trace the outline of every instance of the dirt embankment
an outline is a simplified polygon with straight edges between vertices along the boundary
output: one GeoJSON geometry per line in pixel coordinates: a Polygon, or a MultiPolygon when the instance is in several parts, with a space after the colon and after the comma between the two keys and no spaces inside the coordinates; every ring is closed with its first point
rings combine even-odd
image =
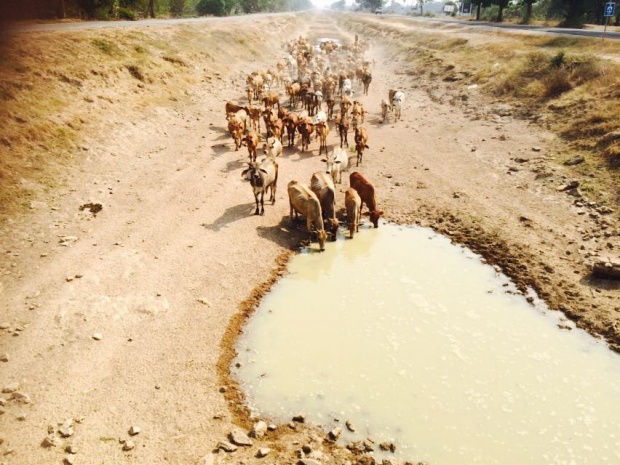
{"type": "MultiPolygon", "coordinates": [[[[362,170],[376,184],[380,207],[390,221],[428,225],[470,247],[510,275],[522,290],[532,286],[553,308],[562,310],[581,326],[618,344],[620,307],[614,282],[591,279],[588,267],[597,256],[613,255],[619,246],[616,213],[602,213],[600,206],[557,190],[574,179],[574,171],[561,163],[570,155],[562,141],[532,121],[519,119],[516,105],[490,101],[466,80],[445,80],[449,71],[438,61],[435,67],[411,72],[416,64],[403,59],[398,35],[382,35],[324,15],[284,15],[199,24],[83,32],[35,33],[7,48],[1,77],[3,130],[1,135],[2,179],[6,181],[2,202],[16,211],[25,203],[27,213],[5,216],[0,239],[0,345],[7,361],[0,364],[2,387],[15,387],[28,398],[6,394],[0,422],[2,462],[13,464],[63,463],[69,443],[76,447],[76,463],[196,463],[202,456],[224,463],[254,462],[258,446],[272,449],[266,461],[294,462],[303,446],[308,446],[320,461],[352,459],[344,450],[333,448],[320,432],[296,424],[297,431],[284,425],[242,452],[208,455],[237,423],[248,428],[251,422],[243,416],[238,389],[225,377],[233,341],[242,319],[282,271],[286,258],[304,235],[290,227],[285,185],[292,179],[306,180],[321,167],[316,141],[307,153],[288,148],[280,159],[280,179],[275,206],[267,205],[265,216],[253,216],[254,200],[240,174],[248,157],[244,147],[236,153],[225,126],[224,103],[230,99],[242,101],[248,72],[273,66],[282,55],[281,42],[297,36],[352,38],[356,31],[373,44],[367,54],[374,64],[370,95],[361,99],[368,111],[369,148],[362,170]],[[380,123],[380,102],[394,86],[404,89],[407,95],[401,122],[380,123]],[[75,418],[71,436],[60,433],[58,425],[75,418]],[[135,447],[127,452],[119,441],[132,440],[135,447]],[[47,435],[55,439],[56,445],[41,446],[47,435]],[[139,426],[141,433],[129,438],[130,426],[139,426]]],[[[338,143],[333,130],[327,145],[338,143]]]]}

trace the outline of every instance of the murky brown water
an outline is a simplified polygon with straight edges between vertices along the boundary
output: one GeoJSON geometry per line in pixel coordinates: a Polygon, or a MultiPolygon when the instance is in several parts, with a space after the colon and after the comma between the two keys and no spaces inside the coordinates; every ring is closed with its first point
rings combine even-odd
{"type": "Polygon", "coordinates": [[[247,394],[249,404],[256,415],[285,423],[298,413],[328,430],[349,420],[357,426],[356,433],[345,433],[342,443],[372,437],[376,442],[395,441],[397,458],[443,465],[478,464],[525,465],[595,465],[620,463],[620,357],[580,330],[559,330],[559,315],[531,305],[520,295],[515,295],[509,281],[470,252],[427,229],[383,225],[378,229],[361,229],[354,239],[328,243],[326,253],[299,254],[290,264],[290,273],[277,284],[247,325],[238,346],[241,368],[235,371],[247,394]]]}

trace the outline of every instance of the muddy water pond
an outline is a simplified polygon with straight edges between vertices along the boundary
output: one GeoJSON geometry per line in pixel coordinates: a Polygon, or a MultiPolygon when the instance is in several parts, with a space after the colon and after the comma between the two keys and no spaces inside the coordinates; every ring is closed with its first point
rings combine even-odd
{"type": "Polygon", "coordinates": [[[427,461],[432,465],[478,464],[524,465],[595,465],[620,463],[620,357],[607,349],[606,345],[579,330],[560,330],[561,316],[517,292],[509,280],[472,253],[427,229],[384,224],[378,229],[362,228],[355,238],[328,243],[324,253],[301,253],[291,261],[288,274],[280,280],[245,326],[237,347],[239,354],[232,370],[244,389],[249,407],[256,416],[287,424],[298,413],[328,431],[337,426],[343,427],[342,444],[371,437],[377,445],[385,441],[396,444],[395,453],[376,452],[376,457],[391,456],[400,460],[427,461]],[[355,426],[355,433],[344,427],[347,420],[355,426]]]}

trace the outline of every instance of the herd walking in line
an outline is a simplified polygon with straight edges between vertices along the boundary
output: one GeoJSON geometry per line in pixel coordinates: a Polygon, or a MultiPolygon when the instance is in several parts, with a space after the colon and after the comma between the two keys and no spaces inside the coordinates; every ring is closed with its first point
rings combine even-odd
{"type": "MultiPolygon", "coordinates": [[[[363,56],[368,47],[367,43],[356,36],[355,44],[343,45],[333,40],[325,40],[315,47],[305,38],[294,39],[283,45],[287,55],[271,69],[251,72],[247,77],[245,93],[248,105],[241,105],[234,101],[228,101],[225,107],[229,133],[238,152],[244,145],[248,151],[248,166],[241,174],[249,183],[254,194],[256,215],[264,215],[264,196],[269,194],[268,201],[275,205],[279,168],[277,158],[283,154],[284,147],[293,148],[299,143],[299,151],[303,153],[309,150],[313,141],[318,142],[318,154],[325,168],[311,174],[309,184],[293,179],[287,185],[291,222],[299,216],[305,217],[310,243],[315,237],[322,252],[328,237],[336,238],[340,223],[337,218],[336,185],[342,185],[342,172],[348,172],[353,160],[356,170],[349,173],[349,187],[344,192],[344,210],[350,239],[358,232],[364,205],[367,210],[365,214],[376,229],[383,212],[378,209],[374,184],[358,170],[363,165],[365,152],[370,149],[368,131],[365,125],[368,113],[361,101],[354,98],[353,82],[361,87],[361,93],[366,96],[372,81],[371,63],[363,56]],[[332,132],[339,137],[339,143],[329,150],[328,137],[332,132]],[[349,147],[348,132],[353,131],[353,146],[349,147]],[[259,159],[258,151],[262,140],[263,157],[259,159]],[[349,152],[354,152],[355,156],[350,159],[349,152]]],[[[405,94],[401,89],[389,89],[388,98],[381,101],[381,123],[392,114],[394,123],[400,120],[405,94]]]]}

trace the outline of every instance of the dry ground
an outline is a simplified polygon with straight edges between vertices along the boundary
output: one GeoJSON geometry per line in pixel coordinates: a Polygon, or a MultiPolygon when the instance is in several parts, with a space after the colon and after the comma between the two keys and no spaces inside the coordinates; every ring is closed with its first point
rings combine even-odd
{"type": "MultiPolygon", "coordinates": [[[[295,432],[284,425],[259,443],[275,450],[265,459],[254,458],[256,446],[231,455],[210,453],[236,424],[248,429],[238,391],[226,374],[233,341],[243,317],[283,270],[287,258],[304,236],[289,225],[286,185],[290,179],[306,180],[321,167],[317,141],[306,154],[289,148],[280,159],[280,177],[276,205],[267,205],[265,216],[253,216],[253,196],[240,174],[248,157],[244,147],[236,153],[225,128],[224,102],[242,98],[246,74],[273,65],[282,56],[281,41],[296,36],[352,38],[355,31],[332,15],[284,15],[212,23],[96,31],[40,33],[10,45],[4,56],[2,157],[6,197],[0,242],[0,351],[8,361],[0,362],[0,387],[17,383],[28,404],[5,393],[0,420],[0,462],[8,464],[63,463],[65,445],[76,446],[75,464],[158,463],[191,464],[200,461],[294,463],[301,445],[310,444],[342,464],[348,454],[323,443],[319,432],[304,427],[295,432]],[[140,426],[133,451],[122,451],[130,426],[140,426]],[[56,429],[67,419],[77,419],[71,436],[63,439],[56,429]],[[59,440],[55,447],[41,446],[48,433],[59,440]],[[98,213],[80,206],[102,204],[98,213]]],[[[486,100],[477,88],[442,79],[441,69],[414,76],[403,71],[411,64],[400,62],[393,39],[374,37],[368,56],[374,63],[370,96],[360,98],[368,110],[369,149],[361,169],[375,184],[387,221],[428,225],[477,251],[512,277],[522,291],[533,287],[548,303],[594,334],[604,335],[618,349],[620,304],[616,283],[591,279],[588,267],[597,256],[615,256],[619,245],[616,213],[597,213],[597,205],[575,206],[573,197],[556,189],[576,178],[574,170],[561,164],[570,155],[560,138],[531,122],[517,119],[509,106],[486,100]],[[403,88],[407,95],[401,122],[380,123],[379,102],[391,87],[403,88]]],[[[334,131],[328,143],[337,144],[334,131]]]]}

